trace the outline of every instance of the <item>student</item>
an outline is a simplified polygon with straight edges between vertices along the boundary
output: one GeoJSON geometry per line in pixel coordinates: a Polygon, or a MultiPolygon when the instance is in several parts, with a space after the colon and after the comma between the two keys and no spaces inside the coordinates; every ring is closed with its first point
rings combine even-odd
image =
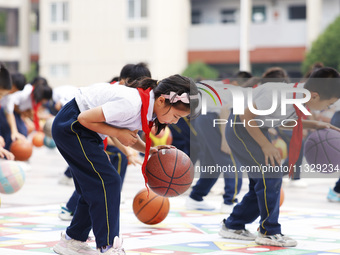
{"type": "Polygon", "coordinates": [[[21,117],[19,113],[13,112],[14,108],[14,104],[11,103],[14,93],[23,90],[26,84],[26,79],[24,75],[20,73],[11,73],[12,84],[12,88],[9,93],[9,94],[2,98],[0,102],[1,106],[0,113],[0,122],[1,124],[0,129],[3,136],[6,144],[5,149],[9,149],[12,142],[18,139],[26,140],[27,134],[27,129],[24,122],[21,117]]]}
{"type": "MultiPolygon", "coordinates": [[[[5,67],[3,63],[0,63],[0,99],[5,96],[11,91],[12,87],[12,82],[11,77],[9,72],[5,67]]],[[[0,157],[2,158],[6,158],[10,160],[14,160],[14,155],[10,152],[4,148],[5,144],[4,138],[1,135],[0,137],[0,157]]]]}
{"type": "MultiPolygon", "coordinates": [[[[207,103],[207,114],[198,116],[193,122],[193,125],[197,133],[196,140],[200,144],[195,150],[194,146],[192,151],[199,151],[199,161],[200,177],[196,183],[192,188],[192,190],[185,203],[186,209],[191,210],[212,210],[216,208],[212,205],[204,200],[205,195],[206,197],[217,181],[222,171],[216,171],[212,172],[207,170],[209,166],[229,167],[231,170],[233,165],[233,160],[230,154],[230,149],[227,143],[223,144],[225,138],[221,131],[224,130],[220,124],[214,127],[213,123],[214,119],[228,119],[230,110],[232,106],[232,97],[228,89],[239,85],[224,85],[224,82],[202,81],[197,84],[213,86],[218,93],[222,101],[222,107],[213,107],[214,103],[207,103]]],[[[219,210],[222,213],[231,213],[234,206],[238,201],[236,197],[239,193],[242,185],[242,174],[236,171],[223,171],[224,183],[224,188],[223,201],[219,210]]]]}
{"type": "Polygon", "coordinates": [[[180,75],[174,75],[158,82],[149,78],[134,81],[130,86],[113,86],[107,83],[98,84],[80,89],[75,98],[62,108],[55,118],[52,129],[52,134],[58,148],[70,167],[77,191],[80,195],[75,213],[71,224],[61,238],[60,242],[54,247],[54,251],[59,254],[99,254],[86,244],[89,232],[93,228],[98,251],[104,254],[125,254],[119,234],[119,217],[121,180],[117,172],[112,165],[103,149],[102,140],[108,136],[117,138],[123,145],[131,147],[146,154],[142,169],[143,176],[149,152],[153,153],[162,148],[169,148],[169,146],[161,146],[154,148],[150,148],[151,141],[149,137],[150,127],[153,120],[159,133],[167,124],[176,123],[180,118],[190,114],[190,109],[195,109],[199,99],[197,87],[193,81],[180,75]],[[137,133],[142,128],[146,135],[146,144],[140,139],[137,133]]]}
{"type": "MultiPolygon", "coordinates": [[[[25,85],[22,91],[18,91],[11,95],[9,99],[6,104],[6,110],[8,114],[12,114],[16,113],[21,115],[22,119],[27,117],[34,120],[35,130],[40,131],[39,116],[39,110],[41,105],[47,103],[52,97],[52,90],[48,83],[46,79],[38,76],[39,77],[34,78],[30,84],[25,85]]],[[[16,123],[14,122],[14,127],[11,127],[11,131],[15,129],[15,133],[18,133],[18,129],[15,125],[16,123]]]]}
{"type": "MultiPolygon", "coordinates": [[[[222,228],[219,233],[222,237],[234,239],[249,240],[255,240],[256,244],[283,247],[293,247],[297,245],[296,241],[288,237],[281,234],[281,227],[278,222],[279,214],[280,192],[283,172],[278,173],[265,171],[264,167],[279,165],[281,160],[280,154],[270,141],[267,127],[271,127],[271,122],[265,121],[267,119],[277,119],[281,120],[290,119],[298,119],[297,124],[293,131],[294,143],[292,141],[295,151],[291,147],[290,155],[291,161],[289,165],[293,165],[297,159],[302,136],[301,123],[306,128],[322,129],[331,127],[337,130],[337,128],[327,123],[308,120],[301,120],[301,115],[299,110],[295,110],[294,105],[288,104],[285,115],[281,115],[281,111],[280,106],[271,114],[265,116],[261,115],[255,115],[246,105],[244,115],[237,115],[231,114],[228,123],[232,122],[234,125],[227,125],[226,132],[226,137],[231,150],[237,164],[243,167],[250,167],[258,171],[248,171],[249,183],[249,190],[240,203],[235,206],[232,213],[228,218],[223,220],[222,228]],[[245,225],[254,221],[260,215],[260,223],[259,232],[257,237],[245,229],[245,225]],[[264,124],[261,128],[255,125],[253,120],[251,126],[246,123],[253,119],[262,120],[264,124]]],[[[311,110],[322,110],[337,101],[340,96],[339,72],[331,68],[322,68],[313,73],[310,79],[304,84],[283,84],[281,85],[269,83],[261,85],[253,90],[253,107],[258,110],[267,110],[271,108],[272,104],[271,99],[274,87],[280,86],[287,89],[302,88],[309,90],[311,94],[311,98],[305,103],[305,107],[311,110]]],[[[288,93],[287,98],[303,98],[304,94],[300,93],[288,93]]],[[[280,97],[278,97],[278,105],[280,105],[280,97]]],[[[280,120],[274,123],[281,123],[280,120]]]]}
{"type": "MultiPolygon", "coordinates": [[[[331,202],[340,202],[340,178],[336,183],[334,187],[335,188],[330,188],[328,193],[327,195],[327,199],[331,202]]],[[[335,112],[331,119],[330,124],[340,128],[340,99],[335,105],[335,112]]]]}

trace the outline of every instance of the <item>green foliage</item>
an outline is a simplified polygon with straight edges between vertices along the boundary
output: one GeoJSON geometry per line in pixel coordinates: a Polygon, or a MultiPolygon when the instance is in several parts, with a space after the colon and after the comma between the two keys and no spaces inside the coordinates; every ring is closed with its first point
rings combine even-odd
{"type": "Polygon", "coordinates": [[[25,74],[25,75],[27,82],[31,82],[37,75],[38,77],[37,67],[37,63],[33,62],[32,62],[30,66],[30,70],[26,73],[25,74]]]}
{"type": "Polygon", "coordinates": [[[0,10],[0,32],[3,33],[6,31],[6,27],[7,15],[5,11],[4,10],[0,10]]]}
{"type": "Polygon", "coordinates": [[[339,34],[340,30],[340,15],[334,22],[327,27],[323,33],[319,35],[319,36],[313,43],[311,49],[307,53],[304,61],[302,67],[304,74],[308,71],[315,62],[322,62],[326,66],[332,67],[336,69],[340,68],[340,38],[339,34]]]}
{"type": "Polygon", "coordinates": [[[195,63],[191,63],[183,72],[182,75],[188,77],[189,77],[195,80],[209,79],[213,80],[218,78],[218,74],[219,74],[217,70],[213,68],[202,62],[193,62],[195,63]]]}

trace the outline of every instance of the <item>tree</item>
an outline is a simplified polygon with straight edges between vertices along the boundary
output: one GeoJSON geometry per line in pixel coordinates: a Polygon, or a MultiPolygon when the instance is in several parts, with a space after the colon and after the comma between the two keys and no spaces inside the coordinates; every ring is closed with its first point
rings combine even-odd
{"type": "Polygon", "coordinates": [[[182,75],[188,77],[189,77],[195,80],[210,79],[217,79],[218,77],[218,71],[215,69],[202,62],[194,62],[190,64],[189,65],[183,72],[182,75]]]}
{"type": "Polygon", "coordinates": [[[304,61],[302,67],[304,74],[308,71],[315,62],[322,62],[325,66],[332,67],[336,69],[340,69],[340,42],[339,38],[340,24],[340,15],[333,23],[328,26],[322,34],[320,34],[318,38],[312,43],[312,47],[307,53],[304,61]]]}

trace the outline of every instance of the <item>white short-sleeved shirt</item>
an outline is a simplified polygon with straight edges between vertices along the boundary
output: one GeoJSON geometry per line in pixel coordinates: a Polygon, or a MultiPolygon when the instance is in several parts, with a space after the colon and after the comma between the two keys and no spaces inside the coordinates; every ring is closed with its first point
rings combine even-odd
{"type": "MultiPolygon", "coordinates": [[[[271,108],[272,104],[272,99],[273,89],[276,85],[279,89],[293,89],[295,83],[285,84],[287,83],[266,83],[259,86],[251,90],[253,91],[252,96],[253,102],[258,110],[267,110],[271,108]]],[[[264,123],[263,127],[276,127],[281,126],[281,121],[288,119],[296,119],[298,118],[295,111],[293,104],[288,104],[286,107],[286,115],[281,115],[281,97],[279,92],[278,100],[278,104],[276,110],[272,114],[266,115],[257,115],[256,118],[262,120],[264,123]],[[275,119],[275,122],[269,121],[267,119],[275,119]]],[[[303,98],[303,93],[296,93],[296,98],[303,98]]],[[[290,98],[293,99],[293,93],[287,93],[286,98],[290,98]]],[[[304,84],[300,83],[296,88],[303,88],[304,84]]],[[[245,109],[248,108],[247,102],[246,101],[245,109]]]]}
{"type": "Polygon", "coordinates": [[[27,84],[22,91],[18,91],[14,93],[7,96],[6,97],[2,105],[7,113],[13,113],[15,105],[17,105],[18,106],[20,111],[25,111],[33,108],[32,105],[32,100],[31,95],[33,88],[32,84],[27,84]]]}
{"type": "Polygon", "coordinates": [[[60,102],[62,106],[63,106],[74,98],[76,93],[79,88],[77,87],[72,86],[68,85],[64,85],[66,86],[62,86],[54,88],[53,87],[53,91],[52,98],[55,103],[60,102]]]}
{"type": "MultiPolygon", "coordinates": [[[[75,99],[81,112],[100,106],[101,106],[106,122],[107,123],[115,127],[122,128],[126,128],[132,131],[142,129],[141,116],[141,112],[142,102],[139,93],[137,89],[124,86],[113,86],[108,83],[99,83],[91,86],[79,88],[75,95],[75,99]]],[[[148,112],[147,115],[147,120],[149,121],[153,120],[154,94],[151,90],[148,112]]],[[[105,140],[106,135],[98,133],[101,138],[105,140]]]]}

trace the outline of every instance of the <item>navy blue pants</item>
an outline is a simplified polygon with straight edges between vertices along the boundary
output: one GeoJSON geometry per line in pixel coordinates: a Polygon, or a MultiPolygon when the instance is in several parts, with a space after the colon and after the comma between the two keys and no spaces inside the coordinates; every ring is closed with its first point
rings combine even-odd
{"type": "MultiPolygon", "coordinates": [[[[114,167],[118,172],[121,178],[122,184],[123,184],[125,176],[128,163],[128,160],[126,156],[116,147],[109,145],[108,144],[106,151],[110,158],[110,160],[114,167]]],[[[66,204],[66,206],[71,212],[75,212],[79,197],[80,197],[76,191],[73,192],[73,193],[66,204]]],[[[70,171],[69,172],[71,176],[71,171],[69,167],[66,171],[70,171]]],[[[121,188],[122,190],[122,186],[121,184],[121,188]]]]}
{"type": "MultiPolygon", "coordinates": [[[[338,112],[335,112],[332,118],[330,123],[335,126],[340,128],[340,111],[336,111],[338,112]]],[[[336,183],[334,188],[333,188],[335,192],[340,193],[340,177],[339,179],[336,183]]]]}
{"type": "MultiPolygon", "coordinates": [[[[260,215],[260,232],[264,234],[272,235],[281,233],[281,227],[278,222],[279,214],[280,192],[282,181],[282,172],[268,175],[261,166],[265,166],[265,159],[261,148],[253,138],[249,134],[243,124],[237,124],[230,126],[231,121],[240,123],[240,117],[231,114],[229,118],[226,130],[226,138],[230,147],[236,163],[239,167],[253,167],[259,171],[259,173],[248,173],[249,183],[249,191],[245,195],[240,203],[235,206],[232,213],[225,222],[226,227],[232,229],[245,229],[245,224],[251,223],[257,219],[260,215]]],[[[262,133],[269,139],[268,129],[261,129],[262,133]]]]}
{"type": "MultiPolygon", "coordinates": [[[[209,113],[206,115],[201,115],[193,122],[194,127],[197,132],[197,138],[201,145],[195,149],[200,151],[200,158],[199,156],[201,170],[209,166],[233,166],[232,160],[229,154],[224,153],[221,149],[221,142],[222,138],[219,126],[213,127],[213,120],[219,118],[216,113],[209,113]]],[[[219,170],[212,173],[201,171],[200,178],[192,189],[190,197],[198,201],[202,201],[204,196],[206,196],[217,181],[221,173],[219,170]]],[[[231,172],[224,172],[224,194],[223,196],[224,204],[232,204],[237,202],[236,196],[239,192],[242,184],[242,177],[241,173],[229,171],[231,172]]]]}
{"type": "MultiPolygon", "coordinates": [[[[290,142],[292,135],[292,130],[285,130],[277,128],[278,136],[282,138],[283,139],[287,146],[287,153],[288,153],[287,157],[283,163],[282,165],[288,167],[289,163],[289,150],[290,142]]],[[[292,180],[296,180],[300,179],[300,173],[301,175],[300,168],[301,164],[302,166],[302,162],[304,154],[304,141],[303,139],[300,152],[299,157],[296,163],[295,162],[296,167],[296,171],[294,171],[292,180]]]]}
{"type": "MultiPolygon", "coordinates": [[[[10,146],[12,142],[11,135],[11,130],[9,124],[8,124],[6,116],[3,109],[1,107],[0,112],[0,132],[5,141],[5,149],[9,150],[10,146]]],[[[14,112],[15,119],[18,131],[20,133],[27,137],[28,133],[27,127],[26,126],[19,113],[14,112]]]]}
{"type": "Polygon", "coordinates": [[[80,196],[72,222],[65,232],[72,238],[81,241],[86,241],[92,227],[96,240],[97,248],[104,246],[113,244],[114,237],[119,235],[119,217],[120,199],[121,179],[118,173],[109,160],[103,149],[103,144],[102,140],[97,133],[90,130],[81,125],[77,120],[80,111],[74,99],[73,99],[60,110],[53,123],[52,130],[53,139],[56,143],[58,149],[70,167],[75,184],[76,190],[80,196]]]}

